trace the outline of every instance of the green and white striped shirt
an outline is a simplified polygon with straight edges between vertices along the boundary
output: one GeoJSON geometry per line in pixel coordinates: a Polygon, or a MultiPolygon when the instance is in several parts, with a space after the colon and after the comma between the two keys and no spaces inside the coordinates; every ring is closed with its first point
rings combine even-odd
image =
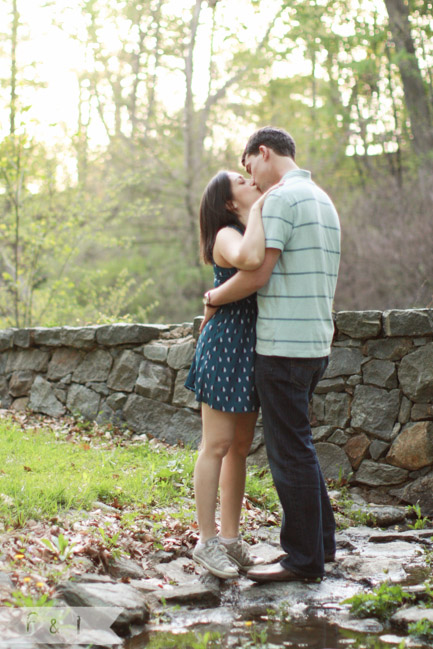
{"type": "Polygon", "coordinates": [[[272,192],[265,201],[262,212],[267,248],[278,248],[281,253],[269,281],[258,293],[257,354],[310,358],[329,356],[333,334],[332,306],[336,287],[340,256],[340,226],[337,212],[328,195],[313,182],[309,171],[298,169],[283,175],[284,184],[272,192]]]}

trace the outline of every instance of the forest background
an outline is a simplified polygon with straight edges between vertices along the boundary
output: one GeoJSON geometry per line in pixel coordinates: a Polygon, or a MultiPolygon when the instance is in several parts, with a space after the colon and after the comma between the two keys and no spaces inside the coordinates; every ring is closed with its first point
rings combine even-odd
{"type": "Polygon", "coordinates": [[[241,171],[240,158],[246,139],[255,128],[270,124],[288,129],[296,139],[299,166],[312,170],[313,178],[334,198],[342,223],[342,263],[335,303],[336,310],[426,307],[433,305],[433,48],[432,0],[65,0],[0,0],[0,327],[72,325],[119,321],[186,322],[202,312],[201,295],[212,283],[212,269],[199,259],[198,207],[202,190],[220,167],[241,171]],[[59,109],[53,122],[47,101],[65,92],[65,85],[54,87],[42,57],[54,60],[68,81],[67,114],[59,109]],[[35,44],[44,24],[45,54],[35,44]],[[77,55],[72,67],[64,54],[73,47],[77,55]]]}

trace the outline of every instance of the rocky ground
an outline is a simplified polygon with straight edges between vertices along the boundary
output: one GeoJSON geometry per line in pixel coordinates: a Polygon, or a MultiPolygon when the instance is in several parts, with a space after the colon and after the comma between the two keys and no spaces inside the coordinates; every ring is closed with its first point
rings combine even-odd
{"type": "MultiPolygon", "coordinates": [[[[169,551],[160,550],[140,560],[124,557],[110,558],[95,571],[95,564],[87,557],[76,571],[56,587],[56,605],[79,607],[120,606],[123,610],[112,627],[121,639],[117,645],[127,649],[155,646],[161,647],[178,645],[151,645],[151,638],[164,633],[183,634],[188,630],[218,630],[224,639],[225,647],[252,646],[294,646],[289,642],[274,645],[246,644],[242,640],[253,620],[267,620],[270,614],[295,623],[315,619],[340,629],[377,636],[378,642],[375,647],[398,647],[405,636],[408,623],[424,617],[433,622],[433,608],[423,608],[422,602],[416,601],[398,611],[387,625],[373,618],[360,620],[351,615],[348,605],[341,602],[357,593],[366,591],[385,581],[403,586],[416,594],[424,589],[420,586],[432,577],[433,529],[402,529],[407,511],[404,507],[369,506],[355,493],[357,512],[375,516],[376,527],[365,526],[349,527],[337,533],[337,562],[326,565],[326,578],[320,583],[274,583],[258,585],[244,577],[225,582],[212,576],[192,561],[190,551],[182,552],[177,547],[169,551]]],[[[277,561],[283,554],[278,542],[278,527],[261,526],[256,532],[255,552],[269,562],[277,561]]],[[[27,649],[41,649],[45,644],[16,644],[17,629],[6,628],[4,623],[0,647],[4,649],[20,646],[27,649]]],[[[0,586],[3,602],[14,587],[12,577],[3,571],[0,575],[0,586]]],[[[112,640],[101,631],[95,638],[95,647],[112,646],[112,640]]],[[[408,640],[406,647],[425,647],[430,645],[408,640]]],[[[56,645],[46,644],[47,649],[56,645]]]]}

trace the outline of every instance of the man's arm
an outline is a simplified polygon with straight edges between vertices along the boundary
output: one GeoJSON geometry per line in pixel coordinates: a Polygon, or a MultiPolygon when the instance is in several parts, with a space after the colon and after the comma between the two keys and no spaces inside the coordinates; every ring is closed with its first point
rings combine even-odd
{"type": "Polygon", "coordinates": [[[258,290],[268,282],[277,261],[281,253],[280,249],[272,248],[266,248],[264,261],[261,267],[253,271],[240,271],[227,281],[218,287],[210,290],[210,303],[215,306],[206,306],[204,310],[204,319],[201,325],[200,332],[215,313],[218,307],[224,304],[242,299],[252,294],[258,290]]]}
{"type": "Polygon", "coordinates": [[[210,291],[210,303],[215,306],[219,306],[242,299],[254,293],[266,284],[269,280],[276,263],[281,253],[280,249],[272,248],[266,248],[264,262],[259,268],[253,271],[240,271],[227,281],[210,291]]]}

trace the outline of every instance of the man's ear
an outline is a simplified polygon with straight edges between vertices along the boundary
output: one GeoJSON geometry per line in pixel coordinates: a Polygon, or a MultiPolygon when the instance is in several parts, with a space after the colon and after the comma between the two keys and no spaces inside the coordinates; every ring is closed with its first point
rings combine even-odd
{"type": "Polygon", "coordinates": [[[267,161],[269,158],[270,152],[268,147],[264,145],[260,145],[259,147],[259,151],[262,156],[264,161],[267,161]]]}

